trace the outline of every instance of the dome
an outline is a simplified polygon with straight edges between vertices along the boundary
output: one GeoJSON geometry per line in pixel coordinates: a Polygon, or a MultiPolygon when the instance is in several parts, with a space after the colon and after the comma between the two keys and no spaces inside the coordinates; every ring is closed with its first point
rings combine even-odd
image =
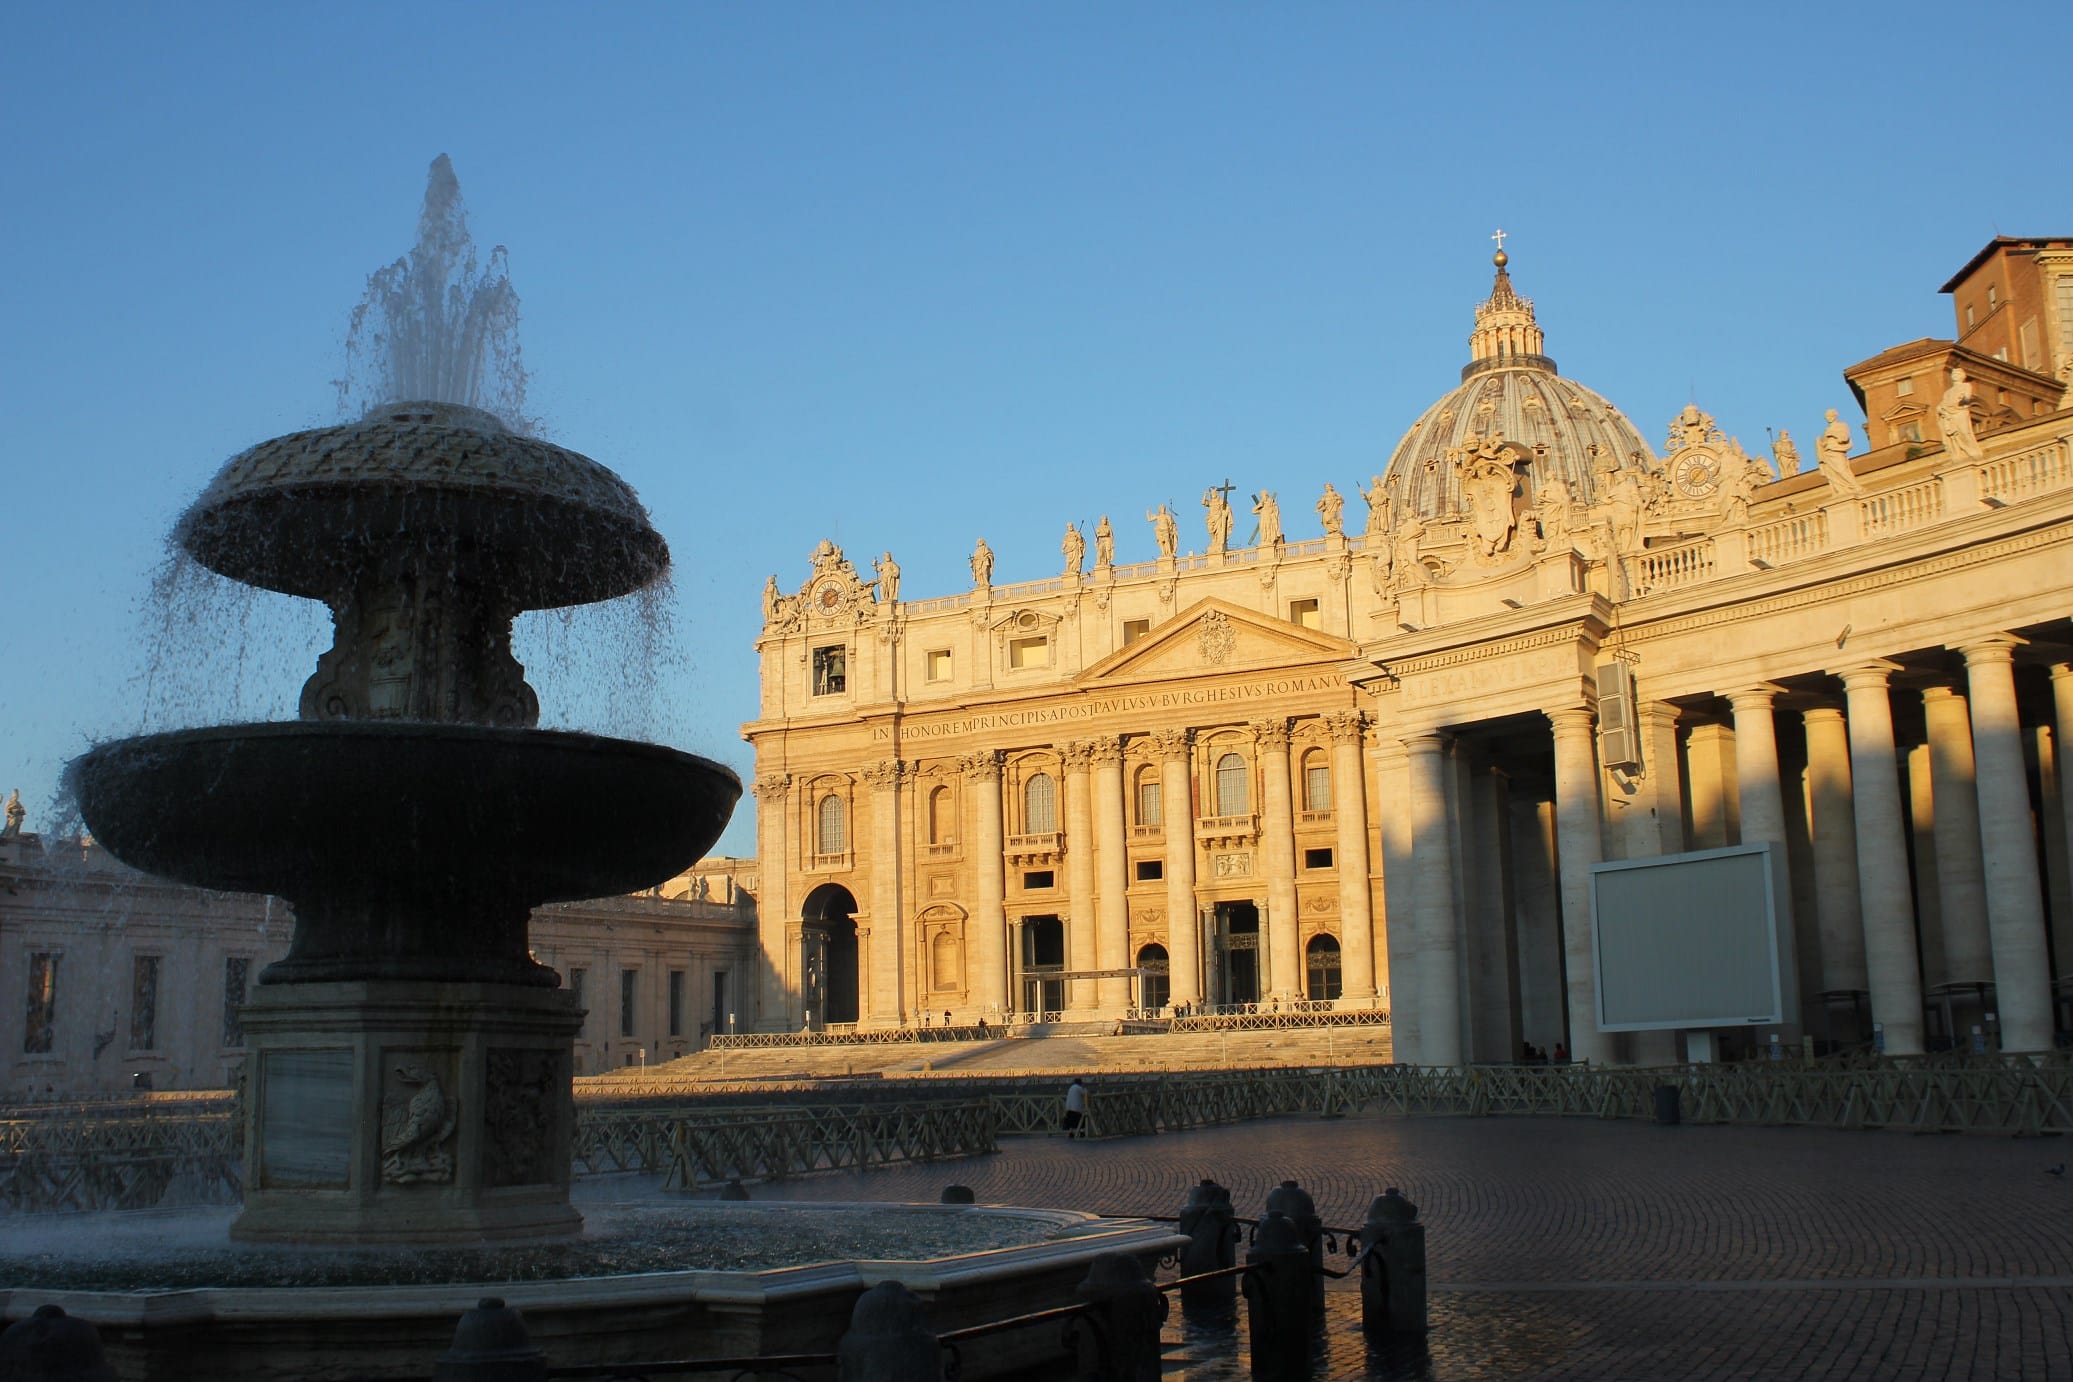
{"type": "Polygon", "coordinates": [[[1516,296],[1500,251],[1492,296],[1477,308],[1470,363],[1463,367],[1461,385],[1432,404],[1397,444],[1385,470],[1386,485],[1399,512],[1415,512],[1423,520],[1452,520],[1464,511],[1455,460],[1461,449],[1500,439],[1530,453],[1524,492],[1529,503],[1539,488],[1559,477],[1579,503],[1593,503],[1599,472],[1619,467],[1648,471],[1655,467],[1654,452],[1629,420],[1599,393],[1559,375],[1554,359],[1547,357],[1531,300],[1516,296]]]}

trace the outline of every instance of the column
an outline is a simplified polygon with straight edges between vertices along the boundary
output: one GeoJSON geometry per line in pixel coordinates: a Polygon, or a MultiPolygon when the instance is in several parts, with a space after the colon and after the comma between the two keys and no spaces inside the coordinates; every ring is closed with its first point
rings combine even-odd
{"type": "Polygon", "coordinates": [[[1468,932],[1464,952],[1469,981],[1469,1024],[1472,1035],[1471,1059],[1480,1062],[1507,1062],[1518,1057],[1518,951],[1513,924],[1512,874],[1508,855],[1509,779],[1487,760],[1474,763],[1465,805],[1467,830],[1461,842],[1475,886],[1468,891],[1468,932]]]}
{"type": "Polygon", "coordinates": [[[1400,740],[1378,738],[1373,757],[1378,801],[1394,803],[1394,808],[1383,812],[1378,823],[1383,872],[1382,956],[1387,966],[1386,986],[1378,982],[1378,993],[1389,1013],[1394,1057],[1400,1061],[1419,1062],[1423,1047],[1422,969],[1417,948],[1415,878],[1412,861],[1412,836],[1408,806],[1411,799],[1408,752],[1400,740]]]}
{"type": "Polygon", "coordinates": [[[760,888],[757,903],[758,956],[754,1031],[775,1032],[795,1030],[800,1022],[798,967],[800,963],[799,924],[787,899],[791,866],[787,846],[790,775],[779,773],[759,775],[754,784],[757,814],[757,847],[760,888]]]}
{"type": "Polygon", "coordinates": [[[1269,948],[1271,969],[1269,997],[1286,1005],[1302,997],[1304,976],[1295,875],[1294,822],[1289,745],[1291,732],[1287,718],[1278,717],[1251,723],[1259,754],[1262,783],[1261,853],[1267,884],[1266,944],[1269,948]]]}
{"type": "MultiPolygon", "coordinates": [[[[1095,839],[1098,865],[1098,885],[1096,905],[1096,967],[1103,970],[1120,970],[1130,966],[1127,902],[1128,870],[1126,815],[1122,745],[1113,735],[1086,741],[1093,761],[1092,782],[1095,839]]],[[[1119,1016],[1139,1000],[1129,978],[1104,978],[1097,984],[1097,1004],[1104,1016],[1119,1016]]]]}
{"type": "Polygon", "coordinates": [[[1162,763],[1161,809],[1165,844],[1164,872],[1167,885],[1167,913],[1171,1003],[1194,1004],[1202,1000],[1199,920],[1196,914],[1194,817],[1189,756],[1193,733],[1190,729],[1157,730],[1150,736],[1162,763]]]}
{"type": "MultiPolygon", "coordinates": [[[[1777,846],[1773,864],[1780,871],[1788,869],[1784,804],[1780,780],[1773,705],[1779,689],[1765,682],[1727,692],[1734,718],[1736,779],[1741,844],[1769,843],[1777,846]]],[[[1797,946],[1788,885],[1779,921],[1777,938],[1782,1002],[1782,1033],[1787,1042],[1796,1044],[1803,1022],[1797,946]]]]}
{"type": "Polygon", "coordinates": [[[1883,1026],[1886,1052],[1897,1056],[1922,1053],[1922,999],[1888,684],[1898,665],[1882,660],[1841,671],[1846,690],[1864,944],[1873,1020],[1883,1026]]]}
{"type": "Polygon", "coordinates": [[[1931,687],[1922,691],[1930,760],[1933,814],[1933,847],[1942,935],[1944,980],[1955,983],[1991,983],[1995,974],[1987,920],[1988,916],[1975,759],[1967,700],[1950,687],[1931,687]]]}
{"type": "Polygon", "coordinates": [[[1589,868],[1601,861],[1599,781],[1594,749],[1592,713],[1583,707],[1544,711],[1553,729],[1556,790],[1557,855],[1561,889],[1569,1042],[1571,1057],[1604,1066],[1612,1057],[1613,1041],[1597,1027],[1589,868]]]}
{"type": "Polygon", "coordinates": [[[912,1001],[906,987],[908,970],[901,890],[900,828],[900,787],[910,765],[896,758],[867,766],[862,774],[871,791],[872,856],[869,862],[872,928],[868,1009],[862,1016],[864,1025],[897,1027],[905,1023],[912,1001]]]}
{"type": "Polygon", "coordinates": [[[1736,780],[1734,730],[1714,722],[1694,725],[1686,740],[1686,760],[1690,782],[1691,848],[1700,850],[1723,847],[1737,841],[1736,800],[1727,787],[1736,780]]]}
{"type": "Polygon", "coordinates": [[[1808,749],[1808,766],[1822,991],[1827,992],[1861,992],[1867,989],[1862,915],[1859,895],[1856,839],[1848,734],[1841,708],[1816,706],[1802,713],[1808,749]]]}
{"type": "Polygon", "coordinates": [[[1963,646],[1970,694],[1987,911],[2002,1043],[2005,1050],[2031,1052],[2052,1049],[2054,1026],[2041,891],[2011,657],[2019,641],[2007,635],[1994,635],[1963,646]]]}
{"type": "MultiPolygon", "coordinates": [[[[2063,853],[2073,870],[2073,663],[2056,663],[2049,668],[2054,700],[2054,761],[2060,797],[2058,814],[2063,832],[2063,853]]],[[[2073,962],[2073,905],[2054,915],[2059,944],[2057,954],[2073,962]]]]}
{"type": "MultiPolygon", "coordinates": [[[[1411,835],[1410,861],[1413,874],[1413,940],[1410,948],[1415,954],[1419,1028],[1418,1051],[1402,1058],[1424,1065],[1460,1065],[1462,1050],[1459,1003],[1460,967],[1455,928],[1451,831],[1446,805],[1447,738],[1435,731],[1403,740],[1410,759],[1407,805],[1411,835]]],[[[1411,976],[1396,979],[1395,990],[1401,992],[1411,976]]]]}
{"type": "Polygon", "coordinates": [[[1369,860],[1363,744],[1366,718],[1359,710],[1326,715],[1324,723],[1332,741],[1332,777],[1334,822],[1337,834],[1334,863],[1339,885],[1338,907],[1342,957],[1343,1007],[1369,1008],[1375,995],[1372,900],[1369,860]]]}
{"type": "Polygon", "coordinates": [[[1512,854],[1517,872],[1515,892],[1516,925],[1518,933],[1521,1039],[1549,1049],[1566,1037],[1566,1006],[1562,978],[1562,945],[1554,845],[1555,833],[1553,802],[1514,796],[1511,802],[1512,854]]]}
{"type": "Polygon", "coordinates": [[[968,922],[967,947],[972,1003],[1004,1020],[1009,1008],[1007,957],[1006,953],[1004,836],[1000,752],[989,749],[964,756],[959,765],[966,779],[973,825],[966,834],[971,843],[977,905],[968,922]]]}
{"type": "MultiPolygon", "coordinates": [[[[1067,967],[1081,974],[1096,969],[1096,872],[1091,783],[1092,749],[1085,741],[1074,741],[1063,746],[1064,780],[1065,861],[1069,915],[1067,923],[1067,967]]],[[[1090,1018],[1097,998],[1094,980],[1076,979],[1067,981],[1066,1005],[1074,1017],[1090,1018]]]]}
{"type": "MultiPolygon", "coordinates": [[[[1903,789],[1906,802],[1918,942],[1925,1000],[1950,979],[1947,968],[1936,841],[1937,806],[1931,748],[1926,742],[1907,746],[1900,754],[1903,789]]],[[[1985,922],[1983,909],[1976,923],[1983,938],[1985,922]]]]}
{"type": "MultiPolygon", "coordinates": [[[[1642,755],[1642,776],[1623,813],[1617,812],[1623,858],[1634,859],[1679,853],[1685,849],[1685,803],[1677,741],[1678,708],[1659,700],[1636,705],[1636,728],[1642,755]]],[[[1683,1061],[1682,1033],[1673,1029],[1630,1033],[1630,1051],[1637,1066],[1667,1066],[1683,1061]]],[[[1514,831],[1514,849],[1517,854],[1520,836],[1514,831]]]]}

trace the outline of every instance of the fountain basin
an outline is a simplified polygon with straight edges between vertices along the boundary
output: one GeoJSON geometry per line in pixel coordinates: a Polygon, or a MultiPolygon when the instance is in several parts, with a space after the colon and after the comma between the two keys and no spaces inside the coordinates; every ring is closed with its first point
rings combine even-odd
{"type": "Polygon", "coordinates": [[[227,726],[148,735],[100,745],[74,761],[69,772],[86,824],[100,844],[134,867],[198,887],[274,894],[293,902],[298,922],[290,954],[265,972],[263,983],[406,979],[555,985],[557,977],[527,955],[526,919],[537,904],[635,892],[662,882],[705,853],[723,829],[742,788],[736,774],[720,764],[669,748],[581,733],[406,721],[328,721],[227,726]]]}
{"type": "MultiPolygon", "coordinates": [[[[940,1332],[1069,1302],[1095,1256],[1116,1250],[1138,1256],[1148,1268],[1186,1241],[1166,1226],[1064,1211],[1002,1208],[758,1202],[740,1206],[686,1205],[701,1213],[790,1211],[801,1265],[750,1271],[678,1270],[545,1281],[500,1280],[370,1287],[205,1288],[122,1292],[23,1288],[0,1291],[0,1317],[21,1319],[46,1302],[97,1325],[111,1361],[122,1378],[196,1377],[314,1382],[342,1379],[423,1378],[450,1343],[460,1313],[491,1293],[523,1311],[531,1338],[556,1366],[783,1352],[832,1352],[858,1295],[881,1280],[899,1280],[929,1301],[932,1325],[940,1332]],[[952,1213],[1000,1220],[1014,1244],[918,1260],[889,1258],[812,1262],[816,1232],[850,1214],[880,1222],[952,1213]]],[[[1056,1326],[979,1339],[963,1347],[964,1377],[1009,1375],[1062,1357],[1056,1326]]]]}

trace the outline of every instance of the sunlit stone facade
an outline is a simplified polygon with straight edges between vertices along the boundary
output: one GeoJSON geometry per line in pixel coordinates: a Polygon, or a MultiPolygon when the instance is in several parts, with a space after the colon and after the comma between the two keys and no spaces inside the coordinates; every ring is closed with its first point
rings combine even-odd
{"type": "Polygon", "coordinates": [[[1868,453],[1840,420],[1753,457],[1696,405],[1683,408],[1654,446],[1609,402],[1560,373],[1501,256],[1458,386],[1424,413],[1365,493],[1203,494],[1203,517],[1150,513],[1158,559],[1117,565],[1109,523],[1065,535],[1063,574],[999,585],[982,541],[968,591],[910,600],[888,555],[867,572],[823,541],[803,585],[766,587],[760,714],[743,731],[756,750],[762,1029],[1117,1017],[1209,1005],[1388,1009],[1399,1059],[1441,1063],[1512,1058],[1524,1042],[1600,1061],[1672,1057],[1676,1033],[1613,1036],[1595,1025],[1588,887],[1592,864],[1741,842],[1778,841],[1789,862],[1793,908],[1785,1040],[1882,1041],[1897,1054],[1971,1034],[2034,1050],[2070,1023],[2056,976],[2073,973],[2064,728],[2073,730],[2073,415],[2060,407],[2073,367],[2073,259],[2064,240],[1997,240],[1946,287],[1960,304],[1960,338],[1890,351],[1846,372],[1872,415],[1868,453]],[[2006,345],[1977,322],[1989,288],[2006,345]]]}

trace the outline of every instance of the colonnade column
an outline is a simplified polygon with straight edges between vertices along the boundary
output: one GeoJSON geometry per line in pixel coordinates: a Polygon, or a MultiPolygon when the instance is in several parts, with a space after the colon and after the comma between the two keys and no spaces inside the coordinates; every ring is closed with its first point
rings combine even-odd
{"type": "Polygon", "coordinates": [[[2042,899],[2012,666],[2015,637],[1999,635],[1961,646],[1968,672],[1989,930],[2003,1049],[2028,1052],[2050,1050],[2053,1044],[2053,1017],[2042,899]]]}
{"type": "Polygon", "coordinates": [[[1922,1052],[1922,998],[1888,686],[1889,676],[1899,666],[1882,660],[1839,672],[1846,688],[1864,946],[1873,1020],[1883,1026],[1885,1052],[1894,1055],[1916,1055],[1922,1052]]]}
{"type": "MultiPolygon", "coordinates": [[[[1080,740],[1062,746],[1064,770],[1066,875],[1069,910],[1067,964],[1070,970],[1084,974],[1095,969],[1097,919],[1096,914],[1095,847],[1091,793],[1092,745],[1080,740]]],[[[1081,1018],[1091,1014],[1097,998],[1094,979],[1073,979],[1067,983],[1067,1008],[1081,1018]]]]}
{"type": "MultiPolygon", "coordinates": [[[[1728,691],[1735,724],[1735,755],[1741,843],[1776,845],[1774,864],[1780,871],[1787,870],[1785,810],[1780,780],[1773,705],[1779,689],[1767,683],[1728,691]]],[[[1777,919],[1782,1005],[1782,1026],[1791,1029],[1783,1035],[1795,1044],[1803,1023],[1796,933],[1787,883],[1784,913],[1777,919]]]]}
{"type": "Polygon", "coordinates": [[[1933,839],[1945,978],[1952,983],[1991,983],[1995,974],[1987,922],[1988,912],[1980,822],[1977,776],[1969,712],[1965,698],[1952,688],[1931,686],[1922,692],[1930,758],[1933,815],[1933,839]]]}
{"type": "Polygon", "coordinates": [[[960,762],[972,800],[973,829],[969,832],[977,887],[976,912],[970,919],[967,937],[971,999],[982,1011],[989,1008],[1004,1018],[1009,1009],[1007,956],[1006,952],[1004,834],[1001,788],[1002,764],[999,750],[987,750],[966,755],[960,762]]]}
{"type": "Polygon", "coordinates": [[[1867,987],[1848,735],[1842,709],[1828,705],[1803,711],[1812,820],[1812,840],[1822,991],[1863,992],[1867,987]]]}
{"type": "Polygon", "coordinates": [[[1422,975],[1416,928],[1416,887],[1408,806],[1411,799],[1408,751],[1403,741],[1379,738],[1373,754],[1378,801],[1397,803],[1396,808],[1383,813],[1378,823],[1384,888],[1383,949],[1379,957],[1387,964],[1386,984],[1378,981],[1378,998],[1387,1000],[1395,1059],[1416,1062],[1421,1056],[1423,1036],[1422,975]]]}
{"type": "Polygon", "coordinates": [[[1366,719],[1359,710],[1326,715],[1325,724],[1332,741],[1333,812],[1337,835],[1334,862],[1339,882],[1339,907],[1342,959],[1342,998],[1352,1007],[1366,1007],[1375,995],[1372,901],[1365,806],[1365,775],[1362,749],[1366,719]]]}
{"type": "Polygon", "coordinates": [[[1200,935],[1195,909],[1195,843],[1189,753],[1194,731],[1185,728],[1154,731],[1150,737],[1162,762],[1161,811],[1165,843],[1164,872],[1167,885],[1167,912],[1170,977],[1169,998],[1173,1004],[1194,1004],[1202,1001],[1200,935]]]}
{"type": "MultiPolygon", "coordinates": [[[[2073,866],[2073,663],[2056,663],[2051,666],[2050,675],[2054,696],[2054,748],[2060,799],[2059,814],[2065,836],[2064,857],[2073,866]]],[[[2056,918],[2055,929],[2060,939],[2060,954],[2073,960],[2073,914],[2056,918]]]]}
{"type": "Polygon", "coordinates": [[[1558,866],[1560,877],[1571,1058],[1607,1065],[1613,1056],[1613,1040],[1597,1026],[1589,869],[1601,861],[1599,778],[1594,749],[1592,712],[1582,707],[1544,711],[1553,729],[1558,866]]]}
{"type": "Polygon", "coordinates": [[[904,923],[901,901],[900,817],[900,786],[911,765],[897,758],[872,764],[862,774],[871,791],[872,864],[870,889],[873,942],[870,948],[869,1005],[864,1017],[867,1026],[901,1026],[907,1017],[909,997],[904,983],[909,969],[904,948],[910,929],[904,923]]]}
{"type": "Polygon", "coordinates": [[[757,905],[760,980],[756,992],[755,1030],[770,1032],[794,1030],[800,1020],[797,1002],[801,956],[789,938],[799,925],[793,914],[787,884],[791,871],[787,830],[791,776],[779,773],[760,775],[755,782],[759,887],[757,905]]]}
{"type": "Polygon", "coordinates": [[[1419,1064],[1454,1065],[1461,1064],[1460,963],[1456,938],[1451,833],[1446,803],[1447,738],[1439,733],[1425,733],[1404,740],[1409,756],[1409,788],[1407,805],[1412,835],[1410,856],[1413,872],[1413,950],[1417,956],[1418,1050],[1409,1058],[1419,1064]]]}
{"type": "MultiPolygon", "coordinates": [[[[1099,874],[1096,908],[1096,967],[1107,972],[1130,967],[1127,903],[1128,868],[1122,744],[1113,735],[1085,741],[1093,761],[1094,825],[1099,874]]],[[[1104,1014],[1119,1014],[1139,1001],[1126,977],[1100,979],[1097,986],[1098,1006],[1104,1014]]]]}
{"type": "Polygon", "coordinates": [[[1261,844],[1267,887],[1266,942],[1270,948],[1270,997],[1287,1003],[1302,998],[1304,977],[1295,876],[1294,819],[1289,753],[1290,727],[1285,716],[1253,722],[1251,727],[1258,747],[1263,785],[1261,844]]]}

